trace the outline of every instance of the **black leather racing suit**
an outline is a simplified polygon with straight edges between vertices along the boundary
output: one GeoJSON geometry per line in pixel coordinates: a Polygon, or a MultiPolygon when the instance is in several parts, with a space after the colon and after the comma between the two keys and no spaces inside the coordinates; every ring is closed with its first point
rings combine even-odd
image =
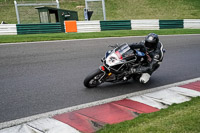
{"type": "Polygon", "coordinates": [[[159,67],[163,59],[164,54],[163,51],[163,46],[161,42],[158,42],[156,47],[151,49],[148,48],[144,46],[145,42],[143,41],[142,41],[138,43],[129,44],[130,48],[133,49],[138,49],[142,52],[146,53],[146,62],[148,62],[144,64],[147,64],[143,66],[139,66],[136,70],[135,73],[141,74],[144,73],[148,73],[150,75],[159,67]]]}

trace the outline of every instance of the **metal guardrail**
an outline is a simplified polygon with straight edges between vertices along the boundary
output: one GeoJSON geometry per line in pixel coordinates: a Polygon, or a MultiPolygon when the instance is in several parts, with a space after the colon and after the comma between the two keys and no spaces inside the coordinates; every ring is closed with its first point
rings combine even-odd
{"type": "Polygon", "coordinates": [[[184,29],[200,29],[200,19],[184,19],[184,29]]]}
{"type": "Polygon", "coordinates": [[[120,20],[118,21],[100,21],[101,30],[103,31],[108,30],[131,30],[131,20],[120,20]]]}
{"type": "Polygon", "coordinates": [[[184,28],[183,24],[183,20],[159,20],[160,29],[169,29],[180,28],[184,28]]]}
{"type": "Polygon", "coordinates": [[[47,33],[58,33],[62,32],[62,27],[60,23],[53,23],[55,24],[50,23],[48,24],[19,24],[15,25],[17,26],[17,34],[32,34],[47,33]]]}
{"type": "Polygon", "coordinates": [[[131,24],[132,30],[159,30],[160,29],[159,24],[159,19],[142,19],[138,20],[131,20],[131,24]]]}
{"type": "Polygon", "coordinates": [[[0,24],[0,35],[16,35],[17,33],[16,24],[0,24]]]}
{"type": "Polygon", "coordinates": [[[101,21],[77,21],[77,32],[100,32],[101,31],[100,22],[101,21]]]}
{"type": "MultiPolygon", "coordinates": [[[[98,32],[106,30],[151,30],[168,29],[174,28],[195,29],[200,29],[200,19],[194,19],[174,20],[163,20],[147,19],[145,20],[131,20],[111,21],[76,21],[77,31],[78,32],[98,32]]],[[[56,33],[63,32],[64,24],[58,23],[52,23],[48,24],[0,24],[0,35],[9,35],[24,34],[28,34],[49,33],[56,33]]]]}

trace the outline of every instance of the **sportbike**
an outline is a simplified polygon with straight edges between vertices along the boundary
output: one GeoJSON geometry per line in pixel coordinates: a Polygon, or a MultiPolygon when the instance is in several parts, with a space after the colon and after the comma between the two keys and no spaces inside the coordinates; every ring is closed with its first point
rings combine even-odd
{"type": "Polygon", "coordinates": [[[127,81],[132,78],[136,80],[137,80],[140,75],[141,74],[134,74],[130,72],[130,69],[136,68],[141,65],[145,65],[146,61],[145,61],[147,57],[146,57],[145,53],[142,52],[136,49],[131,49],[127,43],[125,43],[120,45],[117,44],[113,46],[109,46],[113,48],[113,49],[106,52],[104,57],[101,60],[103,64],[97,69],[86,77],[84,81],[84,83],[85,87],[90,88],[96,87],[97,86],[105,82],[112,82],[114,83],[122,81],[127,81]]]}

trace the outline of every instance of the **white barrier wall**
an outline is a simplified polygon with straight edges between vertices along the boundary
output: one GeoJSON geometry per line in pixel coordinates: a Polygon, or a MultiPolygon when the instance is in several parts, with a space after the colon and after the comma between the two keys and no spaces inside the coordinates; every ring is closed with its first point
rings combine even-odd
{"type": "Polygon", "coordinates": [[[0,35],[17,35],[17,33],[16,24],[0,24],[0,35]]]}
{"type": "Polygon", "coordinates": [[[200,19],[184,19],[184,29],[200,29],[200,19]]]}
{"type": "Polygon", "coordinates": [[[132,30],[159,30],[160,26],[159,28],[159,20],[153,19],[144,19],[142,20],[131,20],[131,24],[132,30]]]}
{"type": "Polygon", "coordinates": [[[100,32],[101,31],[100,22],[101,21],[77,21],[77,32],[100,32]]]}

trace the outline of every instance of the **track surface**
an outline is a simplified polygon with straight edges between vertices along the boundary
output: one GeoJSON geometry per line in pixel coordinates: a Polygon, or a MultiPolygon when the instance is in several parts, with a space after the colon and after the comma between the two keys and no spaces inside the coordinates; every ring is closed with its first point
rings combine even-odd
{"type": "Polygon", "coordinates": [[[83,85],[83,80],[89,73],[97,68],[101,64],[100,59],[103,57],[105,52],[111,48],[106,47],[111,44],[127,42],[128,43],[137,42],[143,39],[144,37],[111,38],[104,39],[83,40],[52,42],[27,43],[7,45],[0,45],[0,119],[0,123],[3,122],[46,112],[91,102],[108,98],[134,92],[164,85],[193,78],[200,77],[200,35],[187,35],[185,36],[160,36],[160,39],[164,45],[166,52],[163,62],[160,67],[153,75],[149,83],[144,85],[131,81],[127,83],[122,83],[114,84],[106,83],[94,89],[86,89],[83,85]]]}

